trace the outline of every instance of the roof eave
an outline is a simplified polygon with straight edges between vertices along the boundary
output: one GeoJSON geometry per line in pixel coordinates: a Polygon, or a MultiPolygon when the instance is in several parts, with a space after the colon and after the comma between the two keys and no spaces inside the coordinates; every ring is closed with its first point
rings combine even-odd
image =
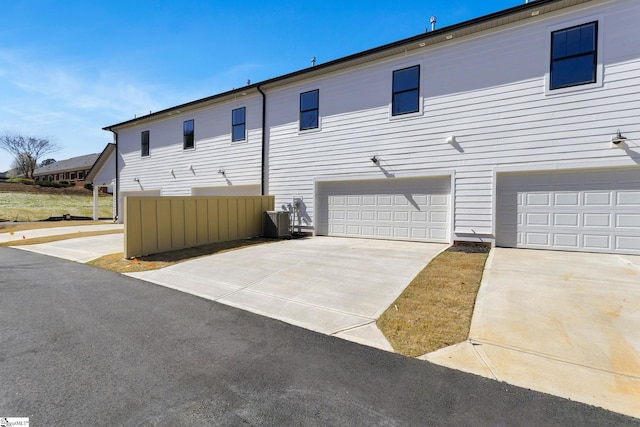
{"type": "Polygon", "coordinates": [[[594,0],[537,0],[487,15],[417,35],[398,41],[360,52],[315,66],[299,70],[237,89],[175,106],[153,113],[102,128],[107,131],[115,131],[121,128],[154,120],[162,116],[177,114],[236,97],[240,95],[247,95],[252,91],[258,93],[258,87],[265,89],[276,87],[294,81],[305,79],[324,73],[354,66],[359,64],[440,43],[521,21],[557,10],[588,2],[594,0]]]}

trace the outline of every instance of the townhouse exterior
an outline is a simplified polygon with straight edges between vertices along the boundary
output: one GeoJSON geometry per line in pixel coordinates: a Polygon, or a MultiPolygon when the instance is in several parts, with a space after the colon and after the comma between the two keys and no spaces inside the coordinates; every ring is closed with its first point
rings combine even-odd
{"type": "Polygon", "coordinates": [[[303,70],[106,127],[115,137],[119,219],[126,195],[276,195],[276,206],[293,211],[295,224],[321,235],[443,242],[465,241],[487,242],[498,246],[595,252],[640,254],[640,50],[639,3],[632,0],[540,0],[423,34],[303,70]]]}

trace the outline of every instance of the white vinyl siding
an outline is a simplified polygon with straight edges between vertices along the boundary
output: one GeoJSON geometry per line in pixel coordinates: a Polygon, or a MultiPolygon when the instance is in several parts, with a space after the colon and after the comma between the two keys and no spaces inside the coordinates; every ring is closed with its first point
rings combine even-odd
{"type": "Polygon", "coordinates": [[[297,131],[296,109],[300,90],[315,84],[315,79],[268,92],[269,164],[269,193],[276,195],[276,206],[288,203],[294,198],[303,198],[311,227],[315,224],[313,181],[338,176],[377,178],[413,176],[447,170],[456,170],[453,226],[454,238],[473,239],[480,234],[489,241],[494,238],[494,187],[493,172],[496,167],[520,167],[534,170],[543,166],[584,167],[585,163],[606,167],[637,165],[638,155],[611,147],[610,139],[618,127],[626,136],[640,131],[637,118],[640,107],[640,45],[628,41],[640,38],[640,27],[631,24],[631,16],[640,17],[640,3],[625,1],[608,3],[579,12],[553,15],[496,32],[417,51],[383,62],[365,65],[318,79],[322,94],[322,133],[300,135],[297,131]],[[550,27],[575,22],[593,22],[598,15],[603,42],[599,47],[604,64],[604,84],[597,88],[548,96],[545,91],[549,62],[550,27]],[[389,120],[391,72],[421,62],[421,89],[423,114],[400,120],[389,120]],[[448,135],[456,135],[456,145],[445,143],[448,135]],[[374,154],[380,159],[379,166],[373,165],[370,159],[374,154]]]}
{"type": "Polygon", "coordinates": [[[498,227],[496,244],[500,246],[539,249],[547,249],[609,253],[640,254],[640,169],[632,170],[602,170],[558,173],[553,172],[530,174],[509,174],[499,175],[497,193],[497,221],[498,227]]]}

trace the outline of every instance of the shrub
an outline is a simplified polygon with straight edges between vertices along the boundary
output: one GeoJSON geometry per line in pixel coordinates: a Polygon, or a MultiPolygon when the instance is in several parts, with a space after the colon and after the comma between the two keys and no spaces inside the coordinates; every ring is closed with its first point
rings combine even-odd
{"type": "Polygon", "coordinates": [[[60,188],[62,187],[60,183],[54,181],[48,182],[50,181],[40,181],[42,182],[38,182],[38,185],[42,187],[49,187],[60,188]]]}
{"type": "Polygon", "coordinates": [[[8,180],[8,182],[13,183],[22,183],[28,185],[33,185],[35,181],[32,179],[21,177],[13,177],[8,180]]]}
{"type": "Polygon", "coordinates": [[[93,186],[92,183],[85,183],[84,186],[84,188],[91,191],[93,190],[93,186]]]}

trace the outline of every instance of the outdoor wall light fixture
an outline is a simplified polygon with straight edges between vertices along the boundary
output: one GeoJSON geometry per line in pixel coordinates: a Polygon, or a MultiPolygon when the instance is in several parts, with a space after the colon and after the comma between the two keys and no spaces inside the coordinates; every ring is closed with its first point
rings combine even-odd
{"type": "Polygon", "coordinates": [[[218,171],[218,173],[222,175],[222,176],[226,176],[226,171],[224,169],[220,168],[218,171]]]}
{"type": "Polygon", "coordinates": [[[627,138],[622,135],[619,129],[618,129],[616,135],[612,137],[611,142],[614,144],[618,145],[622,143],[627,141],[627,138]]]}
{"type": "Polygon", "coordinates": [[[372,158],[369,159],[373,162],[372,163],[376,164],[380,161],[379,160],[375,154],[372,158]]]}
{"type": "Polygon", "coordinates": [[[458,141],[456,141],[456,137],[453,135],[446,137],[446,143],[449,144],[454,144],[458,141]]]}
{"type": "Polygon", "coordinates": [[[140,179],[136,177],[135,178],[134,176],[133,181],[138,182],[140,181],[140,179]]]}

